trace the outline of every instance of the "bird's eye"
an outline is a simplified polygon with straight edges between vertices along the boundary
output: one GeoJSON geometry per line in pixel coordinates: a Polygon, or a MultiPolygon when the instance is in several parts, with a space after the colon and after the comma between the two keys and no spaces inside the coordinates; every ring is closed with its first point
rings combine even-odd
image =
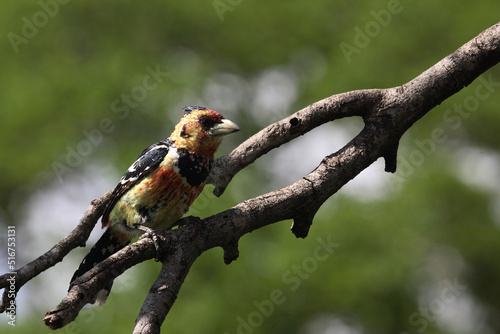
{"type": "Polygon", "coordinates": [[[186,138],[190,137],[190,136],[186,131],[186,125],[185,125],[182,127],[181,134],[180,133],[181,137],[186,138]]]}
{"type": "Polygon", "coordinates": [[[209,130],[215,125],[216,121],[207,117],[201,117],[199,120],[199,122],[204,130],[207,131],[209,130]]]}

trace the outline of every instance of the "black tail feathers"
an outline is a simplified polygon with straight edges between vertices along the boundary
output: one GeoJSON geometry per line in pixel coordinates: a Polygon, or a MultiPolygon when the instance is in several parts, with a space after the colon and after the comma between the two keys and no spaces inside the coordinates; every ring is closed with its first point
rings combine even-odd
{"type": "MultiPolygon", "coordinates": [[[[123,242],[120,241],[113,236],[108,228],[85,257],[71,279],[70,284],[70,289],[76,279],[84,274],[102,261],[123,248],[129,244],[129,241],[123,242]]],[[[100,305],[104,304],[108,296],[114,281],[111,281],[106,287],[99,291],[97,295],[93,301],[100,305]]]]}

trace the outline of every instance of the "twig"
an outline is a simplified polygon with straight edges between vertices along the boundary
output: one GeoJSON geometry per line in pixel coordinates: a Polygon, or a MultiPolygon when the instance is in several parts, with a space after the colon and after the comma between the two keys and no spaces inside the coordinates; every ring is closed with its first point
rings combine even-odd
{"type": "MultiPolygon", "coordinates": [[[[62,261],[65,256],[72,250],[77,247],[84,247],[87,240],[98,219],[99,219],[103,212],[111,194],[110,190],[101,197],[92,201],[76,228],[69,234],[61,240],[52,248],[41,256],[15,271],[16,275],[15,286],[17,293],[22,286],[27,282],[49,268],[62,261]]],[[[0,312],[4,312],[6,305],[9,305],[11,299],[6,288],[4,292],[0,306],[0,312]]],[[[10,275],[5,274],[0,277],[0,288],[6,287],[8,283],[7,280],[10,275]]]]}

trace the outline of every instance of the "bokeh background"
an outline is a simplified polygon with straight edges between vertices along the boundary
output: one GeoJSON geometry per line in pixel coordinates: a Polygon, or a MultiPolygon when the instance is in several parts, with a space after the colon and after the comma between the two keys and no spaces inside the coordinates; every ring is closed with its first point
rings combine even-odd
{"type": "MultiPolygon", "coordinates": [[[[74,228],[90,201],[113,187],[144,147],[169,135],[186,105],[202,105],[215,109],[239,124],[243,131],[227,137],[217,154],[225,154],[261,128],[329,95],[357,89],[393,87],[409,81],[498,20],[498,0],[434,1],[279,1],[223,0],[187,2],[147,1],[116,1],[21,0],[3,2],[0,17],[0,153],[0,270],[7,272],[6,246],[7,226],[16,226],[16,264],[20,267],[46,251],[74,228]]],[[[382,160],[376,162],[321,207],[307,239],[297,240],[289,231],[290,221],[281,222],[243,237],[240,242],[240,258],[229,266],[223,265],[222,250],[216,248],[202,255],[193,266],[162,329],[169,333],[290,333],[309,334],[422,333],[500,333],[500,140],[500,67],[496,67],[430,112],[402,138],[397,174],[385,174],[382,160]]],[[[222,197],[214,198],[208,185],[190,213],[204,218],[249,198],[287,185],[314,169],[324,156],[336,151],[361,130],[362,122],[358,119],[348,119],[325,125],[268,154],[238,174],[222,197]]],[[[134,267],[119,278],[105,307],[84,309],[76,321],[57,333],[130,333],[143,301],[161,266],[150,260],[134,267]]],[[[88,249],[79,249],[23,287],[19,295],[16,328],[9,326],[5,314],[0,315],[0,331],[21,333],[48,332],[41,318],[65,296],[69,279],[88,249]]],[[[95,229],[89,245],[99,238],[101,230],[95,229]]]]}

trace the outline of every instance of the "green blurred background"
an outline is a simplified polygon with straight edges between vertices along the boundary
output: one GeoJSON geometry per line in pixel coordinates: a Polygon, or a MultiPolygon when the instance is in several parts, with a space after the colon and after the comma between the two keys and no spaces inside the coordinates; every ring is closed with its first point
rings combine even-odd
{"type": "MultiPolygon", "coordinates": [[[[0,71],[0,174],[1,272],[7,272],[6,248],[7,226],[15,226],[17,235],[16,261],[19,267],[35,258],[72,230],[92,199],[112,188],[143,148],[170,134],[185,105],[202,105],[215,109],[240,125],[243,131],[227,137],[217,154],[225,154],[263,127],[329,95],[357,89],[393,87],[408,81],[498,21],[498,0],[471,1],[280,1],[220,0],[199,2],[42,0],[3,2],[1,15],[0,71]]],[[[402,139],[397,174],[384,174],[382,160],[375,163],[321,207],[307,239],[298,241],[289,231],[290,222],[281,222],[241,238],[239,259],[228,267],[222,263],[222,250],[215,249],[203,254],[193,266],[162,329],[169,333],[293,333],[305,334],[416,333],[500,333],[500,140],[500,70],[498,66],[424,116],[402,139]]],[[[222,197],[215,198],[209,185],[190,212],[202,218],[230,207],[245,199],[285,186],[311,171],[324,156],[338,150],[363,127],[359,118],[327,124],[269,154],[238,174],[222,197]]],[[[139,309],[161,265],[151,260],[132,268],[118,279],[106,306],[83,310],[77,320],[57,333],[131,333],[139,309]]],[[[63,261],[23,287],[19,295],[16,328],[8,327],[6,315],[0,315],[0,330],[19,333],[48,332],[41,318],[65,296],[68,281],[87,250],[78,248],[63,261]]],[[[102,231],[95,230],[89,243],[96,241],[102,231]]]]}

